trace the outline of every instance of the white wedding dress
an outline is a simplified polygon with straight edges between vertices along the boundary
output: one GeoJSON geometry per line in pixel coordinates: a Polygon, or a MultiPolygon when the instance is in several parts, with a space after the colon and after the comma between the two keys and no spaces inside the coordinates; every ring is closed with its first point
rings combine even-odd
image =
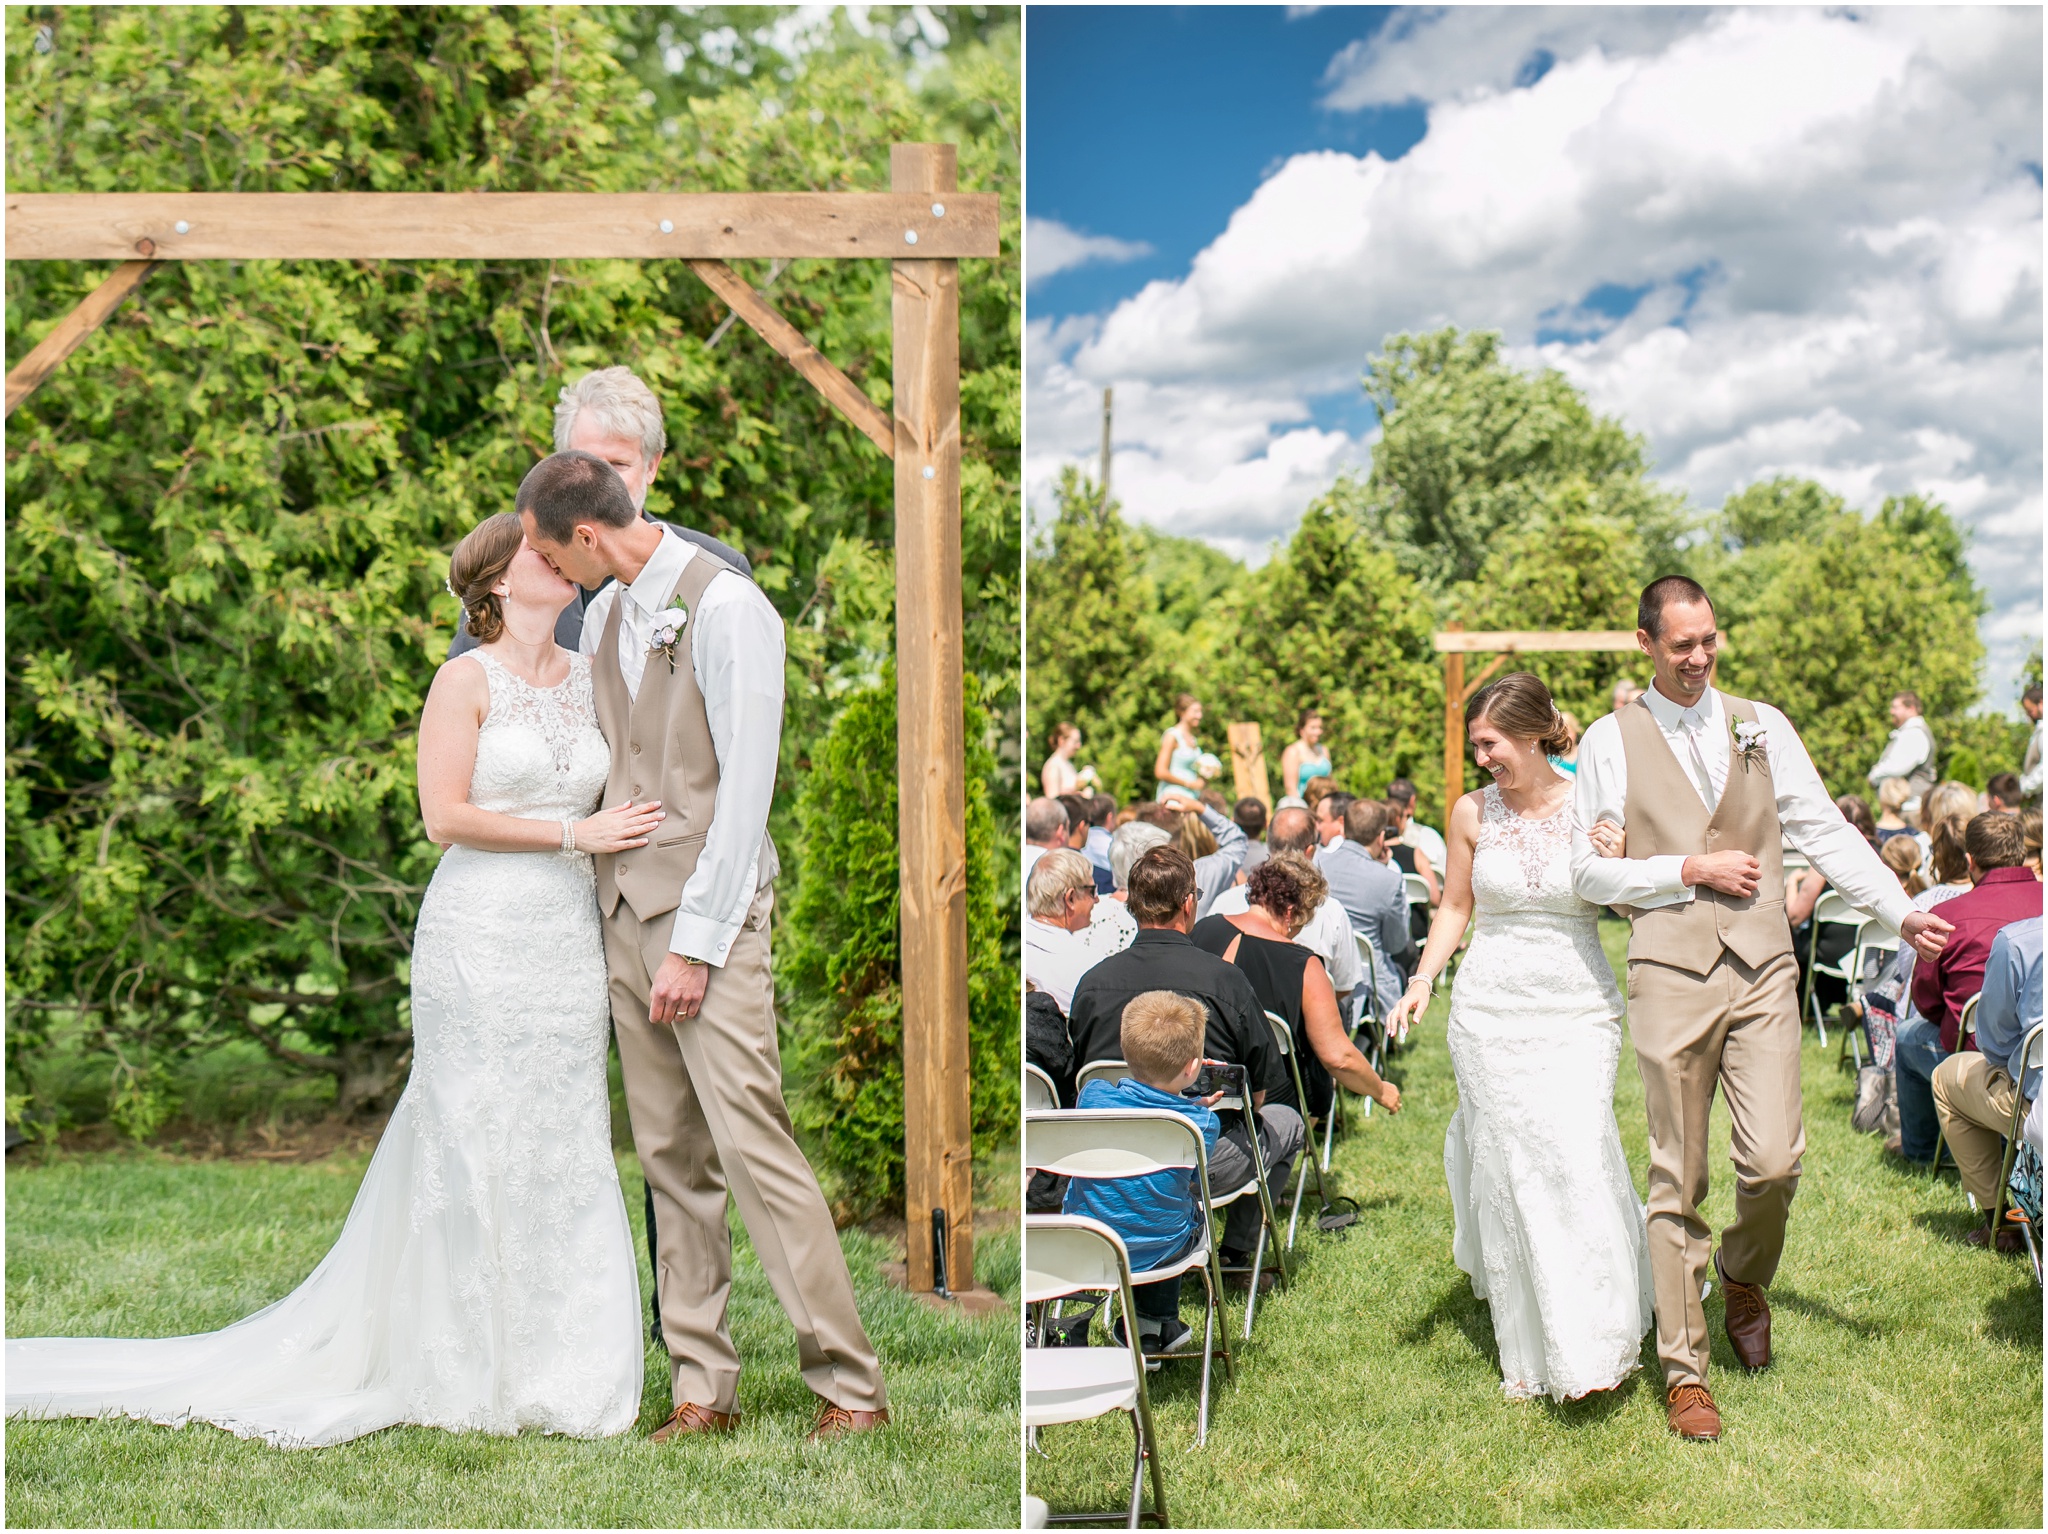
{"type": "Polygon", "coordinates": [[[1455,979],[1447,1035],[1461,1099],[1446,1138],[1445,1162],[1455,1218],[1453,1257],[1491,1308],[1506,1396],[1570,1398],[1617,1385],[1637,1367],[1642,1340],[1653,1323],[1644,1208],[1633,1185],[1612,1109],[1624,1005],[1598,937],[1596,909],[1574,893],[1570,876],[1570,807],[1543,821],[1509,811],[1497,786],[1487,786],[1472,871],[1477,923],[1472,943],[1455,979]]]}
{"type": "MultiPolygon", "coordinates": [[[[282,1447],[329,1446],[400,1422],[505,1435],[528,1429],[585,1437],[623,1433],[638,1417],[644,1361],[636,1261],[611,1149],[607,1079],[608,989],[590,858],[549,853],[492,853],[453,846],[441,859],[420,907],[410,973],[415,1063],[338,1240],[310,1276],[287,1297],[217,1333],[153,1340],[41,1339],[6,1342],[6,1410],[11,1417],[125,1416],[172,1425],[199,1420],[282,1447]]],[[[609,753],[594,718],[588,661],[576,656],[568,681],[545,691],[524,683],[491,658],[471,652],[489,675],[491,704],[479,737],[470,798],[478,807],[547,821],[589,814],[607,779],[609,753]]]]}

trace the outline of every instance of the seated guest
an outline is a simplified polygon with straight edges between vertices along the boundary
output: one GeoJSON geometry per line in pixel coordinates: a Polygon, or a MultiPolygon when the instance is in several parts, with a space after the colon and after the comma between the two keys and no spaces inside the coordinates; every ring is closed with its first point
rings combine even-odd
{"type": "Polygon", "coordinates": [[[1323,847],[1315,856],[1315,865],[1328,882],[1331,896],[1342,906],[1354,932],[1363,932],[1374,946],[1376,960],[1373,992],[1377,1017],[1386,1018],[1398,1002],[1406,982],[1406,969],[1419,954],[1410,936],[1409,910],[1401,874],[1391,861],[1385,843],[1387,816],[1384,806],[1373,800],[1353,800],[1346,808],[1342,839],[1323,847]]]}
{"type": "Polygon", "coordinates": [[[1025,816],[1025,845],[1022,851],[1023,874],[1027,879],[1034,864],[1046,851],[1064,849],[1069,846],[1069,830],[1066,808],[1056,799],[1040,797],[1028,801],[1025,816]]]}
{"type": "Polygon", "coordinates": [[[1339,789],[1334,789],[1313,801],[1312,812],[1315,816],[1318,843],[1326,847],[1342,839],[1344,832],[1344,817],[1355,797],[1339,789]]]}
{"type": "Polygon", "coordinates": [[[1130,870],[1142,856],[1156,846],[1169,845],[1173,839],[1163,829],[1145,822],[1135,822],[1118,828],[1112,839],[1111,854],[1113,889],[1111,895],[1097,902],[1088,939],[1101,958],[1129,947],[1138,929],[1126,905],[1130,870]]]}
{"type": "Polygon", "coordinates": [[[1217,896],[1232,885],[1249,846],[1243,831],[1233,822],[1206,805],[1192,800],[1176,804],[1157,804],[1148,811],[1146,819],[1167,831],[1190,859],[1196,871],[1199,915],[1207,915],[1217,896]],[[1204,831],[1215,846],[1211,847],[1201,838],[1204,831]]]}
{"type": "Polygon", "coordinates": [[[1104,794],[1096,793],[1088,798],[1086,842],[1081,849],[1088,858],[1094,869],[1097,893],[1107,895],[1114,887],[1108,854],[1117,808],[1115,800],[1104,794]]]}
{"type": "Polygon", "coordinates": [[[1307,1102],[1296,1101],[1291,1080],[1275,1098],[1310,1117],[1325,1117],[1330,1111],[1333,1076],[1355,1092],[1379,1102],[1391,1112],[1398,1111],[1399,1089],[1383,1081],[1349,1040],[1330,975],[1316,955],[1296,940],[1327,895],[1327,881],[1301,853],[1286,853],[1271,859],[1254,873],[1246,888],[1250,903],[1243,913],[1211,916],[1197,923],[1190,935],[1197,946],[1230,962],[1246,974],[1264,1010],[1283,1019],[1291,1033],[1307,1102]]]}
{"type": "Polygon", "coordinates": [[[1992,812],[2016,813],[2024,806],[2018,776],[2009,772],[2002,772],[1991,775],[1986,784],[1987,809],[1992,812]]]}
{"type": "Polygon", "coordinates": [[[1938,1124],[1931,1080],[1941,1061],[1958,1050],[1956,1034],[1962,1004],[1980,988],[1992,940],[2000,926],[2042,913],[2041,885],[2022,864],[2023,846],[2016,818],[1987,812],[1970,819],[1964,831],[1967,875],[1972,887],[1941,902],[1941,917],[1955,927],[1935,961],[1915,960],[1908,992],[1914,1012],[1896,1024],[1895,1076],[1901,1121],[1901,1154],[1911,1161],[1929,1161],[1935,1154],[1938,1124]]]}
{"type": "Polygon", "coordinates": [[[1923,871],[1921,850],[1912,837],[1893,837],[1882,843],[1879,849],[1880,859],[1899,880],[1907,895],[1914,896],[1930,887],[1930,880],[1923,871]]]}
{"type": "MultiPolygon", "coordinates": [[[[1429,894],[1429,903],[1432,907],[1440,901],[1439,865],[1434,864],[1426,850],[1402,840],[1412,820],[1412,799],[1404,802],[1390,799],[1384,802],[1387,817],[1386,844],[1391,860],[1405,874],[1414,874],[1421,878],[1429,894]]],[[[1419,940],[1426,940],[1428,915],[1425,910],[1421,915],[1421,932],[1419,940]]]]}
{"type": "MultiPolygon", "coordinates": [[[[1811,918],[1821,895],[1829,887],[1826,878],[1817,868],[1809,868],[1788,879],[1786,915],[1791,928],[1802,996],[1805,992],[1810,965],[1817,964],[1838,969],[1854,944],[1855,928],[1841,923],[1824,923],[1816,936],[1811,918]]],[[[1845,820],[1875,848],[1878,842],[1874,819],[1868,806],[1859,796],[1843,795],[1835,801],[1845,820]]],[[[1846,986],[1831,974],[1815,974],[1812,988],[1824,1010],[1848,1001],[1846,986]]]]}
{"type": "Polygon", "coordinates": [[[1076,1065],[1066,1017],[1049,994],[1035,988],[1027,990],[1025,997],[1026,1041],[1026,1059],[1053,1080],[1058,1100],[1062,1107],[1073,1106],[1076,1065]]]}
{"type": "MultiPolygon", "coordinates": [[[[1348,918],[1338,901],[1326,898],[1316,905],[1307,925],[1293,938],[1322,960],[1341,1005],[1361,983],[1362,967],[1348,918]]],[[[1314,827],[1309,813],[1304,808],[1290,807],[1275,811],[1268,840],[1271,857],[1291,853],[1307,855],[1314,846],[1314,827]]],[[[1211,916],[1242,914],[1250,907],[1246,887],[1242,882],[1220,895],[1211,908],[1211,916]]]]}
{"type": "MultiPolygon", "coordinates": [[[[1269,1176],[1269,1191],[1284,1190],[1294,1158],[1304,1143],[1305,1129],[1297,1111],[1267,1100],[1290,1081],[1284,1062],[1273,1043],[1255,993],[1241,971],[1195,946],[1188,935],[1195,923],[1196,889],[1193,865],[1177,848],[1162,845],[1145,852],[1128,870],[1128,906],[1139,928],[1129,949],[1106,958],[1082,976],[1068,1019],[1078,1061],[1121,1057],[1121,1018],[1129,1002],[1148,991],[1170,990],[1203,1003],[1207,1058],[1243,1067],[1269,1176]]],[[[1220,1254],[1228,1266],[1248,1265],[1261,1226],[1259,1202],[1247,1197],[1231,1204],[1220,1254]]],[[[1226,1119],[1222,1135],[1250,1157],[1244,1116],[1232,1112],[1226,1119]]]]}
{"type": "Polygon", "coordinates": [[[1265,840],[1268,818],[1265,804],[1259,798],[1248,796],[1238,800],[1232,811],[1232,818],[1247,838],[1247,857],[1237,876],[1236,882],[1241,885],[1251,870],[1257,867],[1269,855],[1265,840]]]}
{"type": "Polygon", "coordinates": [[[1077,851],[1084,851],[1087,843],[1088,821],[1093,806],[1093,796],[1085,793],[1071,793],[1057,797],[1068,818],[1067,848],[1077,851]]]}
{"type": "Polygon", "coordinates": [[[2042,811],[2037,807],[2030,806],[2021,810],[2018,815],[2021,826],[2026,865],[2039,880],[2042,876],[2042,811]]]}
{"type": "Polygon", "coordinates": [[[1447,867],[1447,846],[1440,832],[1415,818],[1414,809],[1416,790],[1413,782],[1398,777],[1389,784],[1386,795],[1387,802],[1398,802],[1402,807],[1404,823],[1398,838],[1402,845],[1413,847],[1425,854],[1439,877],[1447,867]]]}
{"type": "Polygon", "coordinates": [[[1912,789],[1907,780],[1901,777],[1889,777],[1878,785],[1879,813],[1875,822],[1875,833],[1880,847],[1895,836],[1911,836],[1914,828],[1904,816],[1904,808],[1912,795],[1912,789]]]}
{"type": "MultiPolygon", "coordinates": [[[[1094,1080],[1083,1090],[1077,1106],[1089,1110],[1160,1110],[1180,1113],[1198,1126],[1208,1152],[1212,1195],[1242,1185],[1250,1176],[1249,1165],[1235,1165],[1235,1182],[1224,1182],[1219,1125],[1212,1099],[1191,1098],[1182,1094],[1195,1083],[1202,1061],[1206,1014],[1199,1001],[1161,989],[1136,996],[1122,1008],[1119,1050],[1132,1075],[1114,1081],[1094,1080]]],[[[1186,1256],[1199,1244],[1205,1218],[1194,1170],[1174,1168],[1139,1176],[1110,1179],[1073,1177],[1065,1194],[1064,1213],[1099,1220],[1123,1239],[1133,1273],[1145,1272],[1186,1256]]],[[[1148,1353],[1172,1352],[1188,1342],[1193,1331],[1179,1319],[1180,1276],[1132,1287],[1132,1298],[1143,1349],[1148,1353]]],[[[1111,1327],[1120,1345],[1128,1345],[1120,1316],[1111,1327]]]]}
{"type": "Polygon", "coordinates": [[[1082,974],[1103,956],[1087,940],[1097,899],[1092,868],[1083,854],[1068,848],[1045,852],[1031,869],[1026,882],[1027,917],[1024,933],[1024,978],[1029,985],[1051,996],[1063,1014],[1070,1011],[1073,991],[1082,974]]]}
{"type": "Polygon", "coordinates": [[[1319,809],[1321,802],[1331,794],[1343,791],[1333,779],[1325,777],[1310,782],[1304,792],[1299,796],[1302,802],[1320,821],[1323,817],[1319,809]]]}
{"type": "MultiPolygon", "coordinates": [[[[1979,1003],[1974,1019],[1977,1050],[1954,1053],[1938,1065],[1933,1074],[1933,1094],[1943,1134],[1955,1158],[1963,1185],[1988,1216],[1995,1204],[2005,1142],[2017,1094],[2026,1102],[2039,1098],[2040,1066],[2031,1064],[2023,1081],[2018,1079],[2019,1047],[2027,1031],[2041,1022],[2043,1014],[2043,919],[2036,915],[1999,928],[1988,950],[1979,1003]]],[[[2017,1251],[2022,1243],[2016,1229],[1995,1232],[1999,1251],[2017,1251]]],[[[1984,1245],[1992,1234],[1987,1227],[1971,1231],[1968,1238],[1972,1245],[1984,1245]]]]}
{"type": "MultiPolygon", "coordinates": [[[[1927,1162],[1936,1152],[1938,1126],[1931,1090],[1931,1075],[1941,1056],[1939,1034],[1911,1006],[1911,984],[1917,957],[1910,945],[1903,945],[1863,998],[1873,1064],[1893,1071],[1892,1095],[1896,1102],[1897,1132],[1886,1141],[1886,1150],[1916,1162],[1927,1162]]],[[[1958,814],[1933,823],[1930,886],[1912,897],[1915,910],[1929,910],[1971,889],[1964,838],[1967,820],[1958,814]]]]}

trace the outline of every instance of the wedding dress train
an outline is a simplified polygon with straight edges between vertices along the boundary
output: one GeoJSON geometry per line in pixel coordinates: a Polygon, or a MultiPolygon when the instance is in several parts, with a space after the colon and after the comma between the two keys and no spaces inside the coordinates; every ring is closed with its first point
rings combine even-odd
{"type": "MultiPolygon", "coordinates": [[[[623,1433],[638,1417],[644,1359],[636,1260],[612,1154],[606,1067],[610,1007],[590,858],[547,853],[491,853],[454,846],[443,856],[422,902],[412,958],[413,1069],[337,1241],[303,1285],[268,1307],[216,1333],[153,1340],[13,1339],[6,1344],[6,1412],[35,1418],[125,1416],[172,1425],[199,1420],[285,1448],[331,1445],[401,1422],[508,1435],[524,1428],[584,1437],[623,1433]]],[[[490,810],[552,821],[589,814],[608,776],[609,752],[594,719],[588,661],[574,657],[570,677],[554,689],[532,688],[486,655],[474,654],[489,676],[491,703],[478,742],[470,802],[490,810]]]]}
{"type": "Polygon", "coordinates": [[[1477,927],[1453,989],[1447,1036],[1461,1099],[1446,1138],[1445,1162],[1455,1218],[1453,1256],[1492,1313],[1506,1395],[1564,1399],[1615,1386],[1633,1372],[1653,1317],[1645,1219],[1622,1148],[1612,1107],[1624,1006],[1598,937],[1596,910],[1573,892],[1570,876],[1571,810],[1541,821],[1509,811],[1497,786],[1487,786],[1472,871],[1477,927]]]}

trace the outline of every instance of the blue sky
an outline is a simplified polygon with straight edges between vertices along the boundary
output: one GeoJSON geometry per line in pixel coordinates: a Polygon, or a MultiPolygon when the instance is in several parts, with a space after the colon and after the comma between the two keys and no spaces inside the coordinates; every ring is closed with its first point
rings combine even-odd
{"type": "Polygon", "coordinates": [[[1033,6],[1027,10],[1027,500],[1038,517],[1062,463],[1094,461],[1102,387],[1116,387],[1115,487],[1129,514],[1258,560],[1341,471],[1368,464],[1377,427],[1356,380],[1387,334],[1453,325],[1498,330],[1515,365],[1555,367],[1647,441],[1659,477],[1707,509],[1744,485],[1779,474],[1813,476],[1865,511],[1907,490],[1936,496],[1972,531],[1974,565],[1994,604],[1985,624],[1992,702],[2007,702],[2020,657],[2041,635],[2041,13],[2039,9],[1367,8],[1033,6]]]}

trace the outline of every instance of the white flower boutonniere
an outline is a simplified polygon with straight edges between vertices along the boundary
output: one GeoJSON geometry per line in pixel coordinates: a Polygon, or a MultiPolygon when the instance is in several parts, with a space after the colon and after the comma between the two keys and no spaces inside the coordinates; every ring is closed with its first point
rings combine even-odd
{"type": "Polygon", "coordinates": [[[1732,724],[1734,754],[1744,764],[1745,770],[1752,764],[1762,765],[1766,763],[1768,736],[1764,727],[1756,722],[1736,720],[1732,724]]]}
{"type": "Polygon", "coordinates": [[[651,632],[648,654],[661,654],[667,661],[671,674],[675,669],[677,647],[689,617],[687,607],[678,599],[657,615],[651,632]]]}

